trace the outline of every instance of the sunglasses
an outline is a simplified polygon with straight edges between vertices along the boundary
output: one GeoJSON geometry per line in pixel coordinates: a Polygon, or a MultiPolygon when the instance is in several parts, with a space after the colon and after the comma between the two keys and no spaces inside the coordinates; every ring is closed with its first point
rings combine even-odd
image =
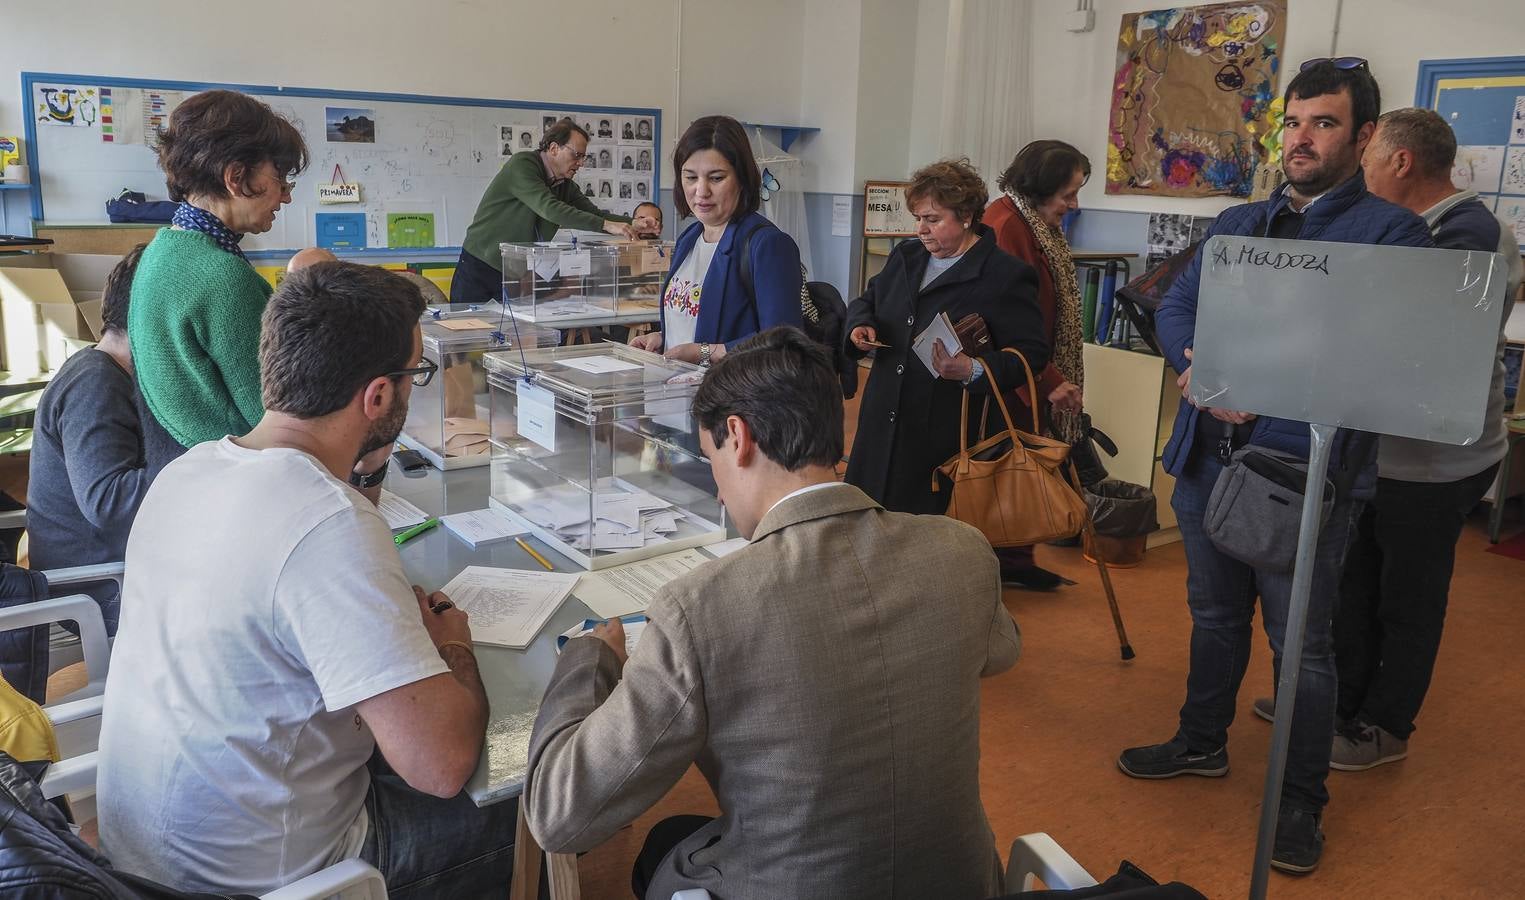
{"type": "Polygon", "coordinates": [[[1302,63],[1299,71],[1305,71],[1312,67],[1324,63],[1329,63],[1341,70],[1368,69],[1368,60],[1360,57],[1336,57],[1334,58],[1313,58],[1302,63]]]}

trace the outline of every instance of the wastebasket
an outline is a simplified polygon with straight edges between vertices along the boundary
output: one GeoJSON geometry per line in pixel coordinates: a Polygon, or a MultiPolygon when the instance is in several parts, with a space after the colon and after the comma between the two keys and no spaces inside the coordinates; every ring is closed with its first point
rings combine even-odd
{"type": "Polygon", "coordinates": [[[1109,478],[1086,488],[1086,497],[1094,534],[1086,534],[1083,543],[1083,556],[1093,563],[1099,558],[1109,566],[1123,568],[1137,566],[1143,559],[1148,534],[1160,528],[1156,516],[1156,498],[1147,487],[1109,478]]]}

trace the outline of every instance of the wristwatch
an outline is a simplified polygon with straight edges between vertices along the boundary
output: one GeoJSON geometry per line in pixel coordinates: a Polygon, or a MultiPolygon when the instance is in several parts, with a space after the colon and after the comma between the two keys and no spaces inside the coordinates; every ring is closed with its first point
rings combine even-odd
{"type": "Polygon", "coordinates": [[[708,367],[711,363],[711,354],[712,352],[710,343],[701,343],[699,349],[700,360],[699,365],[703,367],[708,367]]]}
{"type": "Polygon", "coordinates": [[[348,480],[351,485],[360,488],[371,488],[379,486],[386,477],[390,463],[390,458],[383,465],[373,472],[366,474],[362,474],[352,471],[349,476],[348,480]]]}

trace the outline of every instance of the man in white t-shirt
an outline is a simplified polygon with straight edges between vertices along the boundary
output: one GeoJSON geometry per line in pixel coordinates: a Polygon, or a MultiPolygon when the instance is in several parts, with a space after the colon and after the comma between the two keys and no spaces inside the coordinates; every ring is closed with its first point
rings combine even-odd
{"type": "Polygon", "coordinates": [[[146,496],[128,541],[122,619],[106,689],[98,793],[101,846],[119,868],[183,889],[258,894],[347,858],[360,857],[382,869],[392,897],[476,896],[507,889],[516,811],[512,802],[479,809],[460,791],[481,753],[488,709],[464,612],[410,584],[374,500],[414,385],[427,383],[435,368],[421,357],[421,295],[413,284],[375,267],[334,262],[317,264],[288,277],[265,310],[260,355],[265,416],[249,434],[198,445],[164,469],[146,496]]]}

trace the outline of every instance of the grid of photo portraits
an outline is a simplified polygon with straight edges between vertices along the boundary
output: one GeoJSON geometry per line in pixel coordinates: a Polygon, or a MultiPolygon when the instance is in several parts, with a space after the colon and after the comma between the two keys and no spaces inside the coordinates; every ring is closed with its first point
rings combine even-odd
{"type": "MultiPolygon", "coordinates": [[[[630,116],[585,112],[570,115],[591,135],[587,154],[577,176],[579,188],[601,208],[628,215],[638,203],[652,200],[655,189],[655,122],[652,116],[630,116]]],[[[498,156],[505,161],[516,153],[537,149],[545,130],[568,113],[552,110],[527,111],[517,116],[515,121],[499,124],[496,140],[498,156]]]]}

